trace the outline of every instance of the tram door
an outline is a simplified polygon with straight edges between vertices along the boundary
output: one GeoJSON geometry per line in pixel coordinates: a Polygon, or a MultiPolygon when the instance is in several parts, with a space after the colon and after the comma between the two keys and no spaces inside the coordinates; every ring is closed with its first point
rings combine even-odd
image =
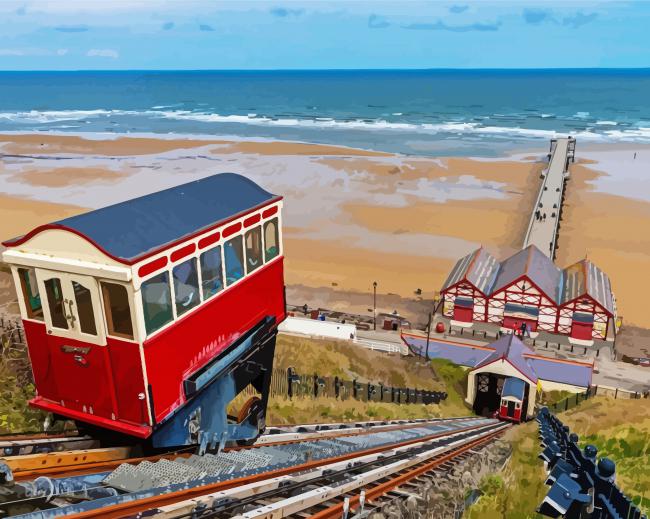
{"type": "Polygon", "coordinates": [[[81,411],[110,417],[113,407],[110,399],[109,358],[104,345],[106,344],[97,283],[93,277],[36,269],[36,274],[43,304],[46,327],[46,340],[50,363],[56,382],[56,395],[42,395],[68,407],[77,408],[81,411]]]}

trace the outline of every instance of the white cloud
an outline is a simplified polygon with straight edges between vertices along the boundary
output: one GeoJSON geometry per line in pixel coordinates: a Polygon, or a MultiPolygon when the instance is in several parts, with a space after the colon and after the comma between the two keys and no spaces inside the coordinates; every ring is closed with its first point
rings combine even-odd
{"type": "Polygon", "coordinates": [[[68,49],[61,49],[53,50],[38,48],[3,48],[5,49],[0,48],[0,56],[63,56],[68,53],[68,49]]]}
{"type": "Polygon", "coordinates": [[[117,59],[119,57],[119,53],[115,50],[111,49],[90,49],[86,54],[87,56],[92,57],[104,57],[113,59],[117,59]]]}

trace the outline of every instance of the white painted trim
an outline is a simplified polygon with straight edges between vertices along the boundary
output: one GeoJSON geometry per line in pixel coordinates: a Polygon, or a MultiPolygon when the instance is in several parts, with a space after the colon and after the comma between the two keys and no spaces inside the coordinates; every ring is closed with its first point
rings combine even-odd
{"type": "Polygon", "coordinates": [[[87,261],[68,259],[57,257],[57,258],[40,254],[23,252],[16,250],[6,250],[2,256],[4,261],[12,265],[26,266],[94,277],[102,277],[126,282],[131,281],[132,276],[130,268],[104,265],[87,261]]]}

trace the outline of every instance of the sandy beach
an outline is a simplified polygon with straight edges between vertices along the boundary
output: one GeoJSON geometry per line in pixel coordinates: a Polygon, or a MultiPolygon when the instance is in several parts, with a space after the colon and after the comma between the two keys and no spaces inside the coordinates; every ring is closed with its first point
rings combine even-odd
{"type": "MultiPolygon", "coordinates": [[[[505,257],[520,247],[547,151],[547,143],[532,151],[501,159],[406,156],[334,146],[284,142],[135,137],[106,138],[37,134],[15,135],[0,135],[0,237],[4,239],[25,233],[33,226],[224,171],[245,174],[268,190],[285,196],[285,226],[286,280],[296,297],[306,298],[312,293],[311,305],[345,308],[345,301],[330,295],[338,293],[370,294],[373,280],[379,283],[379,292],[412,299],[417,288],[429,299],[439,289],[455,260],[482,244],[499,257],[505,257]]],[[[587,255],[611,276],[620,312],[626,322],[650,327],[650,319],[644,311],[643,293],[650,288],[650,279],[637,275],[650,269],[650,237],[641,231],[650,226],[650,201],[611,189],[611,170],[616,161],[602,159],[621,149],[591,149],[582,156],[578,142],[577,164],[572,167],[559,243],[558,265],[563,266],[587,255]]],[[[358,311],[364,311],[365,304],[358,300],[358,311]]]]}

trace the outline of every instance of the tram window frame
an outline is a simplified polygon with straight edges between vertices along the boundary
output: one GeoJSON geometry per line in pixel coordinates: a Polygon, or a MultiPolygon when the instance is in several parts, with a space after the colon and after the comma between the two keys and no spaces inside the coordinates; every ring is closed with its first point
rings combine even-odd
{"type": "Polygon", "coordinates": [[[25,309],[26,317],[34,320],[44,321],[44,311],[40,291],[37,280],[35,269],[30,267],[17,267],[17,273],[19,278],[25,309]],[[38,308],[33,308],[31,300],[38,300],[38,308]],[[36,289],[34,294],[34,288],[36,289]]]}
{"type": "Polygon", "coordinates": [[[263,227],[263,237],[264,259],[265,263],[270,261],[280,255],[280,244],[279,221],[278,217],[275,217],[264,222],[263,227]],[[268,238],[267,234],[271,225],[273,225],[274,229],[271,236],[275,242],[275,249],[276,249],[274,253],[269,253],[268,244],[268,238]]]}
{"type": "Polygon", "coordinates": [[[177,264],[172,267],[172,277],[174,285],[174,304],[176,312],[176,318],[178,318],[199,305],[201,302],[201,297],[197,259],[193,257],[177,264]],[[189,295],[196,300],[188,299],[186,304],[179,300],[179,288],[181,283],[195,290],[189,295]],[[187,283],[180,280],[178,273],[185,268],[189,268],[190,272],[186,278],[187,283]]]}
{"type": "Polygon", "coordinates": [[[243,240],[243,236],[240,234],[225,242],[223,253],[224,255],[226,286],[231,286],[246,276],[246,269],[244,255],[243,240]],[[241,275],[238,277],[233,277],[231,282],[229,275],[231,271],[229,263],[230,263],[228,253],[230,249],[238,258],[239,262],[239,266],[241,269],[241,275]],[[228,248],[232,246],[232,249],[228,248]]]}
{"type": "Polygon", "coordinates": [[[172,300],[172,296],[170,282],[170,275],[169,271],[165,270],[143,281],[140,288],[142,309],[146,333],[148,336],[151,335],[165,326],[174,321],[174,305],[172,300]],[[164,311],[168,314],[163,322],[152,324],[152,319],[148,315],[148,310],[149,304],[145,299],[145,293],[150,284],[157,283],[167,288],[165,293],[161,294],[165,299],[165,303],[168,308],[164,311]]]}
{"type": "Polygon", "coordinates": [[[86,335],[98,336],[97,321],[96,311],[98,310],[95,306],[93,299],[93,287],[86,287],[80,280],[70,279],[70,282],[76,308],[76,314],[78,325],[77,332],[86,335]]]}
{"type": "MultiPolygon", "coordinates": [[[[101,281],[101,291],[105,317],[107,328],[107,335],[130,340],[134,340],[134,333],[133,318],[131,304],[131,294],[125,285],[118,283],[101,281]],[[127,310],[121,309],[121,312],[128,312],[128,325],[127,329],[131,331],[121,331],[117,329],[115,316],[116,312],[112,309],[115,307],[115,302],[109,287],[116,287],[124,292],[117,297],[125,297],[121,303],[126,302],[127,310]]],[[[127,320],[125,317],[122,322],[126,324],[127,320]]]]}
{"type": "Polygon", "coordinates": [[[262,240],[262,228],[258,225],[247,231],[244,236],[245,261],[246,265],[246,275],[251,273],[264,264],[264,248],[262,240]],[[255,264],[251,263],[252,260],[256,260],[255,264]],[[249,239],[250,241],[250,247],[249,244],[249,239]]]}
{"type": "Polygon", "coordinates": [[[201,287],[203,300],[206,301],[225,289],[224,280],[224,260],[222,252],[222,246],[218,245],[201,253],[199,257],[199,264],[201,275],[201,287]],[[207,264],[208,260],[212,260],[218,257],[219,264],[218,269],[213,266],[207,264]],[[213,270],[217,272],[219,276],[213,276],[212,273],[213,270]],[[220,286],[215,285],[217,279],[220,286]]]}
{"type": "Polygon", "coordinates": [[[57,277],[51,277],[43,281],[44,285],[48,304],[49,316],[53,327],[62,330],[72,330],[69,321],[70,316],[65,312],[65,299],[63,293],[63,288],[61,278],[57,277]]]}

